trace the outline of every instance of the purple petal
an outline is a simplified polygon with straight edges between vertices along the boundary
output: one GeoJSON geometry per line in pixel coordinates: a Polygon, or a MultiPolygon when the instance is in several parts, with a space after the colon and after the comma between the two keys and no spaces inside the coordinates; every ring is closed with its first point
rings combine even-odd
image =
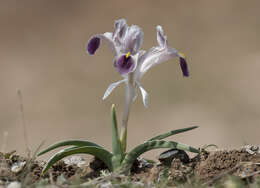
{"type": "Polygon", "coordinates": [[[188,77],[189,76],[189,72],[187,63],[185,59],[181,57],[180,58],[180,66],[182,70],[183,74],[183,76],[188,77]]]}
{"type": "Polygon", "coordinates": [[[94,55],[97,49],[99,48],[100,44],[100,38],[93,36],[95,37],[92,37],[89,41],[87,45],[87,50],[90,55],[94,55]]]}
{"type": "Polygon", "coordinates": [[[119,72],[119,73],[123,75],[124,74],[126,74],[130,72],[134,69],[135,66],[133,58],[131,56],[127,57],[125,56],[127,55],[122,55],[124,56],[119,57],[115,62],[114,64],[117,69],[119,72]]]}

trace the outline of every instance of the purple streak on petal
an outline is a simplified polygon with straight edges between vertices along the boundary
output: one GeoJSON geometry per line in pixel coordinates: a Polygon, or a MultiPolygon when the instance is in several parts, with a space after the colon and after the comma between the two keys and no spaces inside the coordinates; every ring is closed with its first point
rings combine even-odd
{"type": "Polygon", "coordinates": [[[130,55],[127,59],[125,55],[124,55],[120,57],[115,61],[115,63],[114,64],[117,69],[118,70],[120,74],[126,74],[132,71],[135,65],[134,66],[134,61],[132,57],[130,55]]]}
{"type": "Polygon", "coordinates": [[[87,45],[87,50],[90,55],[94,55],[97,49],[99,48],[100,44],[100,38],[93,36],[95,37],[92,37],[89,41],[87,45]]]}
{"type": "Polygon", "coordinates": [[[183,74],[183,76],[188,77],[189,76],[189,72],[187,63],[185,59],[181,57],[180,58],[180,66],[182,70],[183,74]]]}
{"type": "Polygon", "coordinates": [[[115,26],[115,30],[113,34],[113,38],[117,43],[121,44],[122,41],[121,40],[125,34],[126,30],[127,30],[127,26],[126,21],[125,19],[118,19],[120,20],[116,20],[115,23],[114,28],[115,26]]]}
{"type": "Polygon", "coordinates": [[[128,26],[124,39],[124,48],[125,52],[129,52],[133,55],[135,55],[140,49],[143,42],[143,32],[139,26],[133,25],[129,27],[128,26]]]}
{"type": "Polygon", "coordinates": [[[156,28],[157,30],[157,39],[159,46],[164,47],[166,44],[167,46],[167,38],[164,34],[162,27],[158,25],[156,28]]]}

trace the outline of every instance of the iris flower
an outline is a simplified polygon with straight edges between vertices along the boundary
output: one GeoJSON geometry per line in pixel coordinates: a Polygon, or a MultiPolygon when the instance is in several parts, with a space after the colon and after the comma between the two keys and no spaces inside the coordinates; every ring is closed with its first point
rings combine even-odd
{"type": "Polygon", "coordinates": [[[94,55],[96,51],[99,47],[101,42],[102,41],[106,42],[113,52],[115,57],[114,60],[114,65],[118,72],[122,75],[123,79],[117,82],[110,84],[105,93],[102,99],[106,99],[116,87],[122,83],[126,83],[126,100],[124,109],[122,126],[121,133],[121,142],[123,142],[123,147],[125,150],[126,145],[127,123],[131,105],[132,101],[136,100],[137,92],[137,88],[140,89],[143,101],[145,107],[148,107],[149,98],[148,94],[142,86],[140,81],[143,76],[149,69],[158,64],[165,62],[174,57],[178,57],[183,76],[188,77],[189,75],[188,67],[185,58],[184,54],[169,46],[168,43],[167,38],[164,34],[162,27],[158,25],[156,28],[157,30],[157,39],[158,45],[155,47],[153,47],[148,51],[141,50],[141,46],[143,42],[143,32],[141,28],[136,25],[128,26],[125,19],[120,19],[115,22],[115,29],[113,33],[109,32],[102,34],[97,34],[91,37],[87,45],[87,50],[90,55],[94,55]]]}

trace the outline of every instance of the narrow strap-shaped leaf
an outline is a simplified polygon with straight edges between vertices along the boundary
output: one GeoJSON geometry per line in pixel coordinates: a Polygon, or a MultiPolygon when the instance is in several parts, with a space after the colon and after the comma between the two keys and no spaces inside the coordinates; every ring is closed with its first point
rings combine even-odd
{"type": "Polygon", "coordinates": [[[62,141],[54,144],[50,146],[46,149],[39,153],[38,156],[42,155],[50,151],[60,147],[69,146],[76,146],[80,147],[87,146],[93,146],[101,148],[103,148],[103,147],[96,144],[92,142],[84,140],[68,140],[66,141],[62,141]]]}
{"type": "Polygon", "coordinates": [[[198,126],[194,126],[190,127],[181,129],[173,130],[167,133],[156,136],[148,140],[148,141],[157,140],[161,140],[170,136],[184,132],[189,131],[193,129],[198,128],[198,126]]]}
{"type": "Polygon", "coordinates": [[[76,154],[89,154],[94,156],[98,158],[104,162],[111,171],[112,169],[111,159],[113,155],[108,151],[102,148],[93,146],[86,146],[84,147],[75,147],[64,149],[57,153],[49,159],[42,171],[43,174],[54,164],[58,161],[68,156],[76,154]]]}
{"type": "Polygon", "coordinates": [[[115,109],[115,105],[113,103],[111,110],[111,115],[112,123],[111,121],[112,129],[112,152],[113,154],[118,156],[122,156],[122,153],[121,144],[118,132],[117,121],[116,113],[115,109]]]}
{"type": "Polygon", "coordinates": [[[174,148],[178,149],[192,152],[197,153],[199,153],[199,150],[190,146],[176,142],[170,141],[156,140],[152,140],[154,141],[148,141],[136,147],[127,154],[124,159],[122,163],[124,168],[128,169],[131,168],[132,165],[135,160],[141,155],[146,152],[150,150],[162,148],[174,148]]]}

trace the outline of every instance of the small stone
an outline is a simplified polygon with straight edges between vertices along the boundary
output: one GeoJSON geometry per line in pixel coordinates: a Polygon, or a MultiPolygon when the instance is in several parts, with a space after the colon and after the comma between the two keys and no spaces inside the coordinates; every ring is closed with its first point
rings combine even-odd
{"type": "Polygon", "coordinates": [[[131,168],[131,172],[133,173],[137,173],[146,169],[151,168],[154,166],[152,162],[150,162],[143,158],[140,157],[136,159],[133,164],[131,168]]]}
{"type": "Polygon", "coordinates": [[[139,163],[138,167],[141,168],[152,168],[154,165],[143,158],[139,158],[137,159],[139,163]]]}
{"type": "Polygon", "coordinates": [[[26,163],[26,161],[22,161],[24,162],[17,162],[12,165],[11,170],[12,172],[17,173],[21,172],[24,167],[26,163]]]}
{"type": "Polygon", "coordinates": [[[12,182],[6,187],[9,188],[21,188],[21,183],[16,181],[12,182]]]}
{"type": "Polygon", "coordinates": [[[246,152],[252,155],[258,153],[260,153],[259,147],[254,145],[246,145],[242,147],[242,151],[246,152]]]}
{"type": "Polygon", "coordinates": [[[159,158],[158,158],[161,163],[166,165],[170,165],[173,159],[178,159],[182,162],[185,163],[189,163],[190,159],[186,152],[182,150],[176,149],[171,149],[169,150],[168,150],[160,154],[159,158]]]}
{"type": "Polygon", "coordinates": [[[256,151],[255,152],[259,150],[259,147],[254,145],[252,145],[251,148],[252,151],[256,151]]]}
{"type": "Polygon", "coordinates": [[[72,156],[72,157],[65,159],[64,158],[64,163],[68,165],[75,165],[79,167],[83,167],[87,165],[86,160],[80,156],[72,156]]]}
{"type": "Polygon", "coordinates": [[[104,162],[99,159],[95,157],[94,157],[90,163],[89,162],[89,167],[93,170],[95,171],[107,169],[107,168],[104,162]]]}
{"type": "Polygon", "coordinates": [[[103,183],[98,187],[103,188],[112,188],[112,186],[111,182],[106,182],[104,183],[103,183]]]}
{"type": "Polygon", "coordinates": [[[0,188],[1,188],[1,186],[5,185],[5,182],[1,180],[0,181],[0,188]]]}
{"type": "MultiPolygon", "coordinates": [[[[144,187],[144,183],[140,182],[134,182],[135,185],[139,187],[144,187]]],[[[148,187],[150,187],[149,185],[148,187]]]]}

